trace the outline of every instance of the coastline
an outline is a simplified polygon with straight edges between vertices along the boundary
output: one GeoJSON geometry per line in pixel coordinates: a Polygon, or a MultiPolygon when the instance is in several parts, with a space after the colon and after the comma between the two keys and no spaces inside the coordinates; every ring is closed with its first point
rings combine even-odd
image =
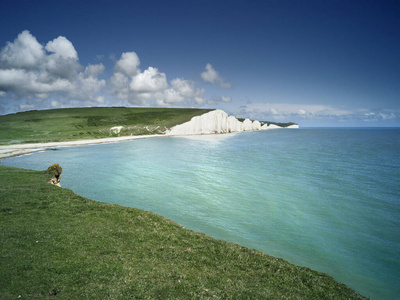
{"type": "MultiPolygon", "coordinates": [[[[174,126],[163,134],[138,135],[134,135],[118,137],[110,137],[95,139],[79,140],[59,142],[14,144],[8,145],[0,145],[0,159],[11,157],[24,155],[36,152],[44,151],[59,147],[97,144],[118,142],[157,137],[188,136],[193,136],[215,134],[224,134],[273,129],[280,128],[285,128],[273,124],[263,125],[258,121],[252,121],[246,118],[243,122],[221,110],[217,109],[198,116],[192,117],[190,121],[180,124],[174,126]]],[[[109,130],[118,129],[118,134],[123,126],[114,126],[109,130]]],[[[286,127],[288,128],[298,128],[297,124],[286,127]]]]}
{"type": "MultiPolygon", "coordinates": [[[[80,140],[69,141],[59,142],[37,143],[27,143],[4,145],[0,145],[0,160],[6,158],[20,156],[43,151],[52,150],[53,148],[84,145],[89,145],[109,143],[114,143],[133,140],[142,139],[161,137],[176,137],[199,138],[204,138],[205,136],[216,135],[228,135],[236,134],[242,132],[216,133],[205,133],[199,132],[194,134],[192,133],[170,134],[171,133],[163,134],[144,135],[130,136],[114,137],[94,139],[80,140]]],[[[270,129],[275,129],[274,127],[270,129]]],[[[282,127],[275,127],[280,128],[282,127]]]]}
{"type": "Polygon", "coordinates": [[[131,136],[115,137],[95,139],[70,141],[60,142],[38,143],[15,144],[7,145],[0,145],[0,159],[24,155],[36,152],[44,151],[49,150],[52,148],[71,146],[111,143],[141,139],[157,137],[165,137],[169,135],[145,135],[131,136]]]}

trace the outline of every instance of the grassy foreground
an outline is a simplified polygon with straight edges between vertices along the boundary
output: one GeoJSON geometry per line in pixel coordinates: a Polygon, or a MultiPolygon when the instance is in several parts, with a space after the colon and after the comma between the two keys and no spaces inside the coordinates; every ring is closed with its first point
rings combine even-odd
{"type": "Polygon", "coordinates": [[[327,275],[274,258],[257,251],[219,240],[186,229],[173,222],[151,212],[93,201],[82,197],[69,190],[47,184],[48,175],[43,172],[0,166],[0,299],[34,298],[47,299],[221,299],[364,299],[360,295],[327,275]]]}
{"type": "Polygon", "coordinates": [[[184,123],[188,121],[193,117],[211,111],[210,109],[159,108],[136,108],[114,107],[88,107],[86,108],[70,108],[23,112],[19,113],[0,116],[0,144],[43,142],[63,141],[84,139],[103,138],[113,136],[123,136],[153,134],[159,134],[176,125],[184,123]],[[123,126],[120,132],[111,130],[111,127],[123,126]]]}

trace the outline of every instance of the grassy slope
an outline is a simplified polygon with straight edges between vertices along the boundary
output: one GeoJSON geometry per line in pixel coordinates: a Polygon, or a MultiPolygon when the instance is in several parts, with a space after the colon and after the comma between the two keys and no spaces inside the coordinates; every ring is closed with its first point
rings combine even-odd
{"type": "Polygon", "coordinates": [[[327,275],[302,267],[295,266],[283,260],[274,258],[257,251],[219,240],[186,229],[156,214],[132,208],[96,202],[77,195],[70,191],[46,183],[47,175],[42,172],[0,166],[0,299],[16,299],[20,294],[22,298],[81,299],[186,299],[199,298],[246,299],[320,299],[361,299],[362,297],[342,284],[338,283],[327,275]]]}
{"type": "Polygon", "coordinates": [[[124,126],[119,136],[151,134],[162,133],[165,129],[188,121],[194,116],[206,113],[210,111],[209,109],[149,108],[125,108],[121,107],[107,108],[72,108],[37,111],[32,111],[0,116],[0,144],[9,144],[13,141],[24,142],[43,142],[73,140],[84,139],[108,137],[113,136],[110,132],[110,128],[116,126],[124,126]]]}

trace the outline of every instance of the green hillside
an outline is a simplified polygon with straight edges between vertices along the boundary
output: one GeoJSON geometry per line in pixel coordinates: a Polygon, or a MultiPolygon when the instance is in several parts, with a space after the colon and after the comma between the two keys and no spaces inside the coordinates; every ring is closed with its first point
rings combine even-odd
{"type": "Polygon", "coordinates": [[[362,299],[364,298],[329,276],[241,246],[215,239],[186,229],[173,222],[151,212],[93,201],[77,195],[71,191],[47,183],[48,175],[43,172],[0,166],[0,299],[362,299]]]}
{"type": "Polygon", "coordinates": [[[85,139],[100,138],[114,136],[125,136],[163,133],[166,129],[188,121],[193,117],[211,111],[207,109],[160,108],[141,108],[107,107],[101,108],[96,107],[92,108],[72,108],[24,112],[13,114],[0,116],[0,144],[41,142],[62,141],[85,139]],[[117,126],[123,126],[119,133],[109,129],[117,126]]]}

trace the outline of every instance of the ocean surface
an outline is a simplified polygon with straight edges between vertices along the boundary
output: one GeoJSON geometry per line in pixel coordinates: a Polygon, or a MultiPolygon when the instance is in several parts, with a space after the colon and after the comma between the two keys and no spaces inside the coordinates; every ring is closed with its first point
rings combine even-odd
{"type": "Polygon", "coordinates": [[[243,245],[328,274],[371,299],[400,299],[400,129],[342,128],[309,128],[248,132],[237,134],[200,136],[196,137],[163,137],[107,144],[58,148],[58,151],[47,151],[0,161],[4,165],[43,170],[55,162],[63,166],[61,185],[91,199],[144,209],[160,214],[188,228],[214,237],[243,245]]]}

